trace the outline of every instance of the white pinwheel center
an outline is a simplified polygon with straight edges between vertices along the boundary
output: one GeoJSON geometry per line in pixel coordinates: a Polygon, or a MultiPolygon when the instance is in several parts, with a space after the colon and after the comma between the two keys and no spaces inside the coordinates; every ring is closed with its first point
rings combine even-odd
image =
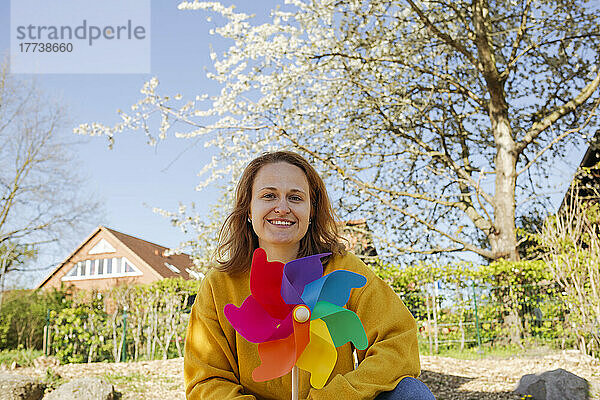
{"type": "Polygon", "coordinates": [[[293,314],[295,320],[300,323],[304,323],[310,319],[310,312],[309,308],[303,305],[299,305],[294,309],[293,314]]]}

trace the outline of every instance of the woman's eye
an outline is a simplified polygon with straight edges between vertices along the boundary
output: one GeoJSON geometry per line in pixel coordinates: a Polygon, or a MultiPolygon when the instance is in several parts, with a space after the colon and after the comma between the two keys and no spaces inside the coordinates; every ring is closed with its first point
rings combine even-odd
{"type": "Polygon", "coordinates": [[[302,198],[299,196],[292,196],[291,195],[290,200],[295,201],[302,201],[302,198]]]}
{"type": "Polygon", "coordinates": [[[275,195],[271,193],[267,193],[263,195],[263,198],[274,198],[275,196],[275,195]]]}

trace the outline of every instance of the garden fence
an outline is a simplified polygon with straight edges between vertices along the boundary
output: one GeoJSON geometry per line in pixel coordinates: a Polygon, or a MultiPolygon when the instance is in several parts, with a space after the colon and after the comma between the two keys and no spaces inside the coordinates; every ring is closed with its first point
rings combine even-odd
{"type": "Polygon", "coordinates": [[[417,320],[420,342],[432,354],[438,353],[441,348],[455,348],[461,350],[472,347],[507,345],[523,346],[528,344],[545,345],[562,348],[571,347],[575,339],[570,335],[568,309],[564,304],[560,291],[554,284],[520,285],[504,286],[474,285],[446,287],[439,284],[430,284],[415,293],[406,293],[400,296],[417,320]]]}
{"type": "MultiPolygon", "coordinates": [[[[417,320],[420,344],[432,354],[450,348],[461,350],[483,346],[539,344],[565,348],[573,345],[569,330],[568,310],[563,304],[559,290],[552,284],[501,286],[479,285],[474,284],[450,287],[439,284],[423,285],[418,292],[405,293],[400,296],[417,320]]],[[[48,313],[47,324],[45,331],[46,352],[57,356],[64,362],[119,361],[176,357],[182,355],[186,327],[189,316],[190,296],[188,292],[175,292],[168,296],[156,296],[141,301],[131,298],[128,306],[118,307],[107,313],[105,302],[95,299],[57,313],[48,313]]]]}

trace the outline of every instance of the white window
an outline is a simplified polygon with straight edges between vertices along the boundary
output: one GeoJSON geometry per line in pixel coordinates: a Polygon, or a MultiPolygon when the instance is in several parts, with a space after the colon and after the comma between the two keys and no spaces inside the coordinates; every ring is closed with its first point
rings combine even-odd
{"type": "Polygon", "coordinates": [[[70,277],[77,276],[79,266],[77,265],[79,264],[75,264],[65,276],[66,277],[70,277]]]}
{"type": "Polygon", "coordinates": [[[124,257],[116,257],[114,258],[107,258],[81,261],[74,265],[62,279],[64,281],[90,279],[111,278],[127,276],[137,276],[142,275],[140,269],[124,257]]]}
{"type": "Polygon", "coordinates": [[[115,248],[111,245],[104,239],[102,239],[87,253],[90,254],[113,253],[116,252],[115,248]]]}
{"type": "Polygon", "coordinates": [[[180,272],[180,270],[176,267],[169,263],[165,262],[164,264],[173,272],[179,274],[180,272]]]}
{"type": "Polygon", "coordinates": [[[205,275],[201,272],[197,272],[188,268],[186,268],[186,270],[191,277],[197,280],[199,280],[203,279],[205,275]]]}

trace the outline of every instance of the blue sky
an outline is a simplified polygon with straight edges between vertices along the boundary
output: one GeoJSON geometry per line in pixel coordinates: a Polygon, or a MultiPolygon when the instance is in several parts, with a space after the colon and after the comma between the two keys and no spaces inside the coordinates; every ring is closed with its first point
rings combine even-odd
{"type": "MultiPolygon", "coordinates": [[[[197,173],[209,156],[201,146],[193,147],[193,140],[167,140],[154,147],[148,146],[144,136],[138,132],[125,132],[118,136],[113,150],[109,150],[107,138],[79,136],[67,129],[62,135],[79,143],[75,147],[82,174],[86,177],[87,187],[82,188],[93,194],[104,206],[104,212],[94,221],[90,221],[90,231],[85,231],[82,240],[99,224],[170,247],[190,238],[171,226],[167,219],[152,212],[150,206],[175,210],[179,203],[207,204],[214,200],[216,193],[199,193],[194,190],[199,181],[197,173]]],[[[19,78],[34,79],[40,88],[66,106],[72,127],[87,122],[98,122],[111,125],[119,121],[116,109],[126,110],[141,97],[140,88],[152,75],[160,79],[159,91],[164,94],[180,93],[190,98],[203,93],[214,93],[218,88],[206,78],[204,68],[210,66],[209,44],[221,48],[227,44],[207,32],[215,25],[206,21],[208,14],[197,11],[181,11],[176,8],[179,1],[151,1],[151,74],[18,74],[19,78]]],[[[0,2],[0,54],[7,56],[9,51],[10,1],[4,0],[0,2]]],[[[277,0],[239,2],[237,9],[265,17],[277,0]]],[[[62,261],[74,248],[67,248],[59,254],[43,254],[39,262],[44,265],[62,261]]],[[[28,284],[33,285],[50,271],[45,271],[32,278],[28,284]]]]}
{"type": "MultiPolygon", "coordinates": [[[[99,224],[170,247],[190,238],[171,226],[168,220],[152,212],[151,206],[175,211],[179,203],[209,204],[215,200],[215,192],[197,192],[193,189],[200,182],[197,173],[210,155],[200,146],[194,147],[194,140],[167,140],[154,147],[146,145],[145,136],[138,132],[124,132],[118,136],[113,150],[109,150],[107,138],[101,137],[76,136],[69,129],[61,134],[79,143],[75,147],[83,175],[87,177],[85,190],[94,194],[103,205],[103,210],[83,234],[81,241],[99,224]]],[[[153,0],[151,4],[151,74],[53,74],[19,75],[23,78],[33,78],[42,89],[66,106],[73,127],[88,122],[99,122],[109,125],[118,122],[117,108],[126,110],[142,96],[138,91],[150,77],[155,76],[160,80],[159,92],[163,94],[183,94],[184,100],[203,93],[215,93],[219,88],[205,76],[205,68],[210,67],[209,44],[221,49],[227,44],[207,32],[216,24],[206,20],[207,14],[200,11],[181,11],[176,8],[179,1],[153,0]]],[[[9,55],[10,1],[4,0],[0,2],[0,54],[9,55]]],[[[238,9],[255,14],[261,19],[269,15],[269,10],[284,0],[235,1],[238,9]]],[[[576,149],[568,155],[567,168],[556,169],[562,180],[568,182],[572,169],[581,159],[584,149],[576,149]]],[[[74,248],[66,248],[58,254],[42,254],[39,263],[45,265],[62,261],[74,248]]],[[[27,285],[32,286],[50,271],[46,270],[31,278],[27,285]]],[[[224,1],[227,6],[232,2],[224,1]]]]}

